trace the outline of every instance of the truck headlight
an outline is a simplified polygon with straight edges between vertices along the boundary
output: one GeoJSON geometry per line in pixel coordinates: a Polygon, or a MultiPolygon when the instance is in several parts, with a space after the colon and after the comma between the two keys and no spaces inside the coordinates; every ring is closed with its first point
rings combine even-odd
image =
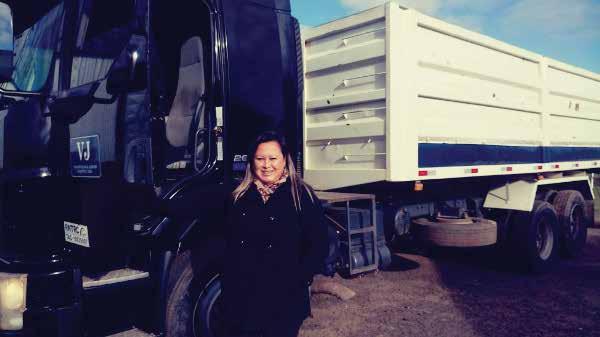
{"type": "Polygon", "coordinates": [[[23,328],[23,313],[25,310],[26,302],[27,274],[18,274],[0,273],[0,330],[19,330],[23,328]]]}

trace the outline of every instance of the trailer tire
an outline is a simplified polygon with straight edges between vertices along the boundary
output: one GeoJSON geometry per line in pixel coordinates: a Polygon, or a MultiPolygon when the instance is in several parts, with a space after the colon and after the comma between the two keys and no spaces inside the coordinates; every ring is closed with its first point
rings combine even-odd
{"type": "Polygon", "coordinates": [[[195,276],[191,261],[191,253],[187,251],[178,256],[172,266],[168,285],[165,318],[166,337],[225,337],[223,322],[219,322],[222,313],[221,296],[221,282],[218,272],[203,272],[201,276],[195,276]]]}
{"type": "Polygon", "coordinates": [[[536,273],[544,272],[551,268],[555,263],[558,249],[559,227],[557,214],[553,206],[547,202],[539,200],[535,200],[532,212],[514,212],[511,218],[511,236],[510,240],[513,246],[516,260],[529,271],[536,273]]]}
{"type": "Polygon", "coordinates": [[[477,247],[493,245],[497,242],[497,225],[495,221],[482,218],[470,218],[471,222],[467,224],[460,224],[432,221],[426,218],[413,219],[413,229],[416,237],[421,241],[427,244],[432,244],[436,246],[449,247],[477,247]]]}
{"type": "Polygon", "coordinates": [[[560,231],[560,240],[561,254],[566,257],[575,257],[581,254],[587,238],[588,219],[586,219],[586,214],[585,199],[579,191],[573,190],[564,190],[557,193],[555,198],[553,204],[558,216],[560,231]]]}
{"type": "Polygon", "coordinates": [[[588,228],[591,227],[595,227],[595,214],[594,201],[592,200],[586,200],[585,203],[585,216],[588,228]]]}
{"type": "Polygon", "coordinates": [[[540,198],[536,198],[539,200],[545,201],[551,204],[553,204],[553,202],[558,193],[558,191],[551,189],[547,190],[545,190],[541,192],[541,194],[540,198]]]}

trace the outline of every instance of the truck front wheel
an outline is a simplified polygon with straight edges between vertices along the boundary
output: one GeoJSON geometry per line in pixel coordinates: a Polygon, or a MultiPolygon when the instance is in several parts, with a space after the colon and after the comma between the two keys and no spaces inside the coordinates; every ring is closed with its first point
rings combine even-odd
{"type": "Polygon", "coordinates": [[[186,252],[177,257],[172,267],[169,282],[166,309],[166,337],[225,337],[225,329],[222,306],[221,281],[218,273],[205,271],[194,273],[189,252],[186,252]]]}

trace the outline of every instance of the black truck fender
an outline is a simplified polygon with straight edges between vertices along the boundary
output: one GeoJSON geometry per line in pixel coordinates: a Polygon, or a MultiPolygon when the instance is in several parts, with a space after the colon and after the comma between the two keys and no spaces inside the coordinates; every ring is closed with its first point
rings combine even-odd
{"type": "Polygon", "coordinates": [[[189,272],[189,269],[193,270],[193,282],[203,284],[221,270],[222,258],[225,248],[225,241],[221,231],[221,223],[216,224],[209,221],[219,217],[209,216],[190,219],[184,216],[177,216],[176,214],[172,217],[164,217],[159,220],[152,233],[155,237],[153,251],[153,268],[157,276],[155,286],[158,291],[157,302],[157,331],[163,331],[167,328],[165,319],[167,314],[170,293],[183,272],[189,272]]]}
{"type": "Polygon", "coordinates": [[[192,328],[194,315],[208,316],[209,309],[202,307],[203,302],[214,302],[213,298],[220,293],[220,281],[219,276],[222,272],[222,266],[220,253],[224,247],[221,240],[207,239],[188,249],[180,250],[178,254],[169,256],[169,267],[164,269],[162,275],[161,290],[160,317],[161,331],[165,332],[167,336],[188,336],[193,329],[206,329],[206,327],[198,327],[192,328]],[[207,301],[203,299],[207,296],[212,297],[207,301]]]}

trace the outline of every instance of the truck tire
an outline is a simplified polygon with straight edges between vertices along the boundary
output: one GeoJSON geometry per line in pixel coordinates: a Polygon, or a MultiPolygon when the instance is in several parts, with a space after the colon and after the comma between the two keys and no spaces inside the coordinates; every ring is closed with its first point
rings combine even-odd
{"type": "Polygon", "coordinates": [[[446,222],[432,221],[426,218],[420,218],[413,221],[413,228],[415,236],[421,241],[427,244],[431,244],[444,247],[477,247],[493,245],[497,242],[497,225],[495,221],[482,218],[457,219],[463,221],[457,222],[446,222]]]}
{"type": "Polygon", "coordinates": [[[581,254],[587,238],[587,224],[585,204],[585,199],[579,191],[573,190],[563,190],[558,193],[554,200],[553,204],[558,216],[560,231],[560,240],[561,254],[566,257],[575,257],[581,254]]]}
{"type": "Polygon", "coordinates": [[[558,218],[555,210],[553,206],[547,202],[539,200],[535,200],[532,212],[514,212],[511,221],[511,236],[510,240],[514,249],[515,257],[519,264],[527,270],[536,273],[544,272],[551,268],[554,264],[557,256],[559,233],[558,218]]]}
{"type": "Polygon", "coordinates": [[[195,276],[192,266],[190,252],[186,251],[176,258],[171,269],[167,294],[165,325],[166,329],[166,337],[225,337],[225,327],[222,314],[221,291],[221,282],[218,272],[201,272],[202,276],[195,276]]]}
{"type": "Polygon", "coordinates": [[[590,227],[594,227],[596,226],[595,221],[595,214],[594,201],[592,200],[586,200],[585,203],[585,215],[586,221],[588,228],[590,227]]]}
{"type": "Polygon", "coordinates": [[[553,202],[558,192],[558,191],[551,189],[547,190],[540,191],[539,196],[535,199],[545,201],[551,204],[553,204],[553,202]]]}

